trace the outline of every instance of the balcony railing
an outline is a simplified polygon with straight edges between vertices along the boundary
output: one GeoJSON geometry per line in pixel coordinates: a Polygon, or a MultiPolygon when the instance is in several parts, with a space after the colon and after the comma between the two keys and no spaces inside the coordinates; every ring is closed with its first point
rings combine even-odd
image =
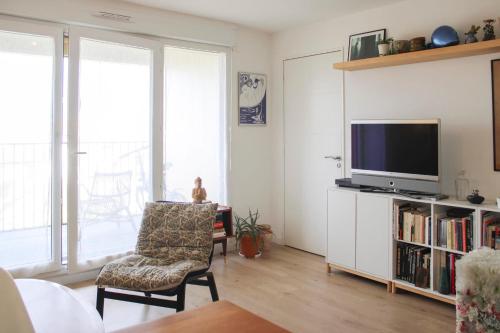
{"type": "MultiPolygon", "coordinates": [[[[6,143],[0,145],[0,232],[34,228],[47,227],[51,225],[51,202],[50,198],[51,188],[50,178],[51,170],[51,143],[6,143]]],[[[79,150],[87,153],[79,157],[79,178],[78,185],[79,205],[80,209],[88,209],[90,201],[97,197],[108,196],[108,202],[114,201],[117,191],[121,191],[120,195],[127,198],[119,204],[127,205],[128,212],[133,216],[141,215],[144,201],[149,200],[151,178],[149,173],[150,167],[149,163],[150,157],[149,142],[85,142],[80,144],[79,150]],[[117,175],[130,175],[124,180],[118,180],[117,175]]],[[[63,189],[66,188],[67,152],[67,147],[65,143],[62,148],[63,154],[63,189]]],[[[63,190],[63,223],[66,222],[65,206],[66,202],[66,191],[63,190]]],[[[79,216],[84,216],[82,211],[79,216]]]]}

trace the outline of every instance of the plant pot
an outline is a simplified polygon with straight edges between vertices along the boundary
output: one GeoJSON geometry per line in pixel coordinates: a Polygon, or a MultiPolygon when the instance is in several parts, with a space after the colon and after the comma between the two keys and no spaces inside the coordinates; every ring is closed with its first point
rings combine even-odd
{"type": "Polygon", "coordinates": [[[270,251],[272,246],[273,234],[271,226],[266,224],[262,224],[264,225],[260,225],[261,229],[260,234],[261,242],[261,246],[262,255],[267,255],[270,251]]]}
{"type": "Polygon", "coordinates": [[[378,44],[378,48],[379,56],[385,56],[389,54],[389,44],[378,44]]]}
{"type": "Polygon", "coordinates": [[[260,244],[260,237],[259,237],[255,240],[250,236],[243,236],[240,240],[240,253],[247,258],[254,258],[259,252],[258,244],[260,244]]]}

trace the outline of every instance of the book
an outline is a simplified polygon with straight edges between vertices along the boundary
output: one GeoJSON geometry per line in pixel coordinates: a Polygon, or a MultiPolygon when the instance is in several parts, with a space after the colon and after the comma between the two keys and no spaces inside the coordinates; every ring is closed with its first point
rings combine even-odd
{"type": "Polygon", "coordinates": [[[438,269],[437,274],[437,289],[439,293],[446,294],[456,294],[456,262],[461,259],[461,255],[453,253],[449,253],[444,251],[439,251],[439,255],[436,255],[437,265],[438,269]]]}
{"type": "Polygon", "coordinates": [[[412,207],[409,205],[400,206],[395,204],[395,209],[398,209],[398,212],[394,214],[395,222],[395,232],[394,232],[396,239],[410,242],[430,245],[431,218],[428,209],[424,207],[412,207]]]}
{"type": "Polygon", "coordinates": [[[454,294],[456,293],[455,288],[455,254],[451,253],[450,255],[449,253],[450,261],[450,279],[451,293],[454,294]]]}
{"type": "Polygon", "coordinates": [[[425,225],[426,230],[425,233],[425,244],[430,245],[431,245],[431,227],[432,229],[431,225],[432,221],[431,216],[427,216],[426,218],[425,225]]]}
{"type": "Polygon", "coordinates": [[[483,214],[482,219],[483,232],[482,233],[482,245],[489,247],[493,249],[500,249],[500,214],[493,212],[490,212],[483,214]]]}
{"type": "Polygon", "coordinates": [[[216,229],[224,228],[224,222],[220,221],[216,221],[213,225],[213,228],[216,229]]]}
{"type": "MultiPolygon", "coordinates": [[[[467,216],[469,217],[457,218],[451,218],[445,217],[439,218],[437,222],[436,245],[440,247],[463,252],[468,252],[472,250],[473,244],[473,216],[467,216]]],[[[490,240],[490,236],[488,236],[486,240],[490,240]]]]}
{"type": "Polygon", "coordinates": [[[213,234],[213,238],[217,238],[224,237],[226,236],[226,232],[224,231],[220,231],[222,232],[214,232],[213,234]]]}
{"type": "Polygon", "coordinates": [[[430,288],[430,265],[431,251],[429,248],[403,243],[397,243],[396,250],[396,278],[416,285],[422,288],[430,288]]]}
{"type": "Polygon", "coordinates": [[[464,218],[462,218],[462,222],[461,237],[461,244],[463,251],[468,252],[469,250],[467,244],[467,239],[466,241],[467,235],[467,230],[468,220],[464,218]]]}

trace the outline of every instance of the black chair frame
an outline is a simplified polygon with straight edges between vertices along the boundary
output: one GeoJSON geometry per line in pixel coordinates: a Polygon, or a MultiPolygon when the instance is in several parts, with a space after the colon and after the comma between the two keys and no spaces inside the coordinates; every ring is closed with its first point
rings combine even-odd
{"type": "Polygon", "coordinates": [[[179,285],[173,288],[165,290],[147,291],[138,290],[135,292],[142,292],[146,296],[142,296],[128,293],[108,291],[104,288],[98,287],[97,292],[96,308],[102,318],[104,315],[104,299],[111,299],[149,305],[171,308],[175,309],[178,312],[183,311],[185,307],[185,295],[187,283],[188,284],[203,286],[208,286],[210,290],[212,301],[215,302],[219,300],[218,293],[213,273],[208,271],[210,267],[214,250],[213,246],[210,256],[208,268],[201,270],[189,273],[179,285]],[[170,297],[176,296],[175,300],[153,297],[153,295],[167,296],[170,297]]]}

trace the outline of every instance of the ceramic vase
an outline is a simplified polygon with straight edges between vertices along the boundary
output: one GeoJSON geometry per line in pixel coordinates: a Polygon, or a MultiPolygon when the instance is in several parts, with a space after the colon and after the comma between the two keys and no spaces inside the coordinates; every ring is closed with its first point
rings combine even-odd
{"type": "Polygon", "coordinates": [[[378,48],[379,56],[385,56],[389,54],[389,44],[378,44],[378,48]]]}

